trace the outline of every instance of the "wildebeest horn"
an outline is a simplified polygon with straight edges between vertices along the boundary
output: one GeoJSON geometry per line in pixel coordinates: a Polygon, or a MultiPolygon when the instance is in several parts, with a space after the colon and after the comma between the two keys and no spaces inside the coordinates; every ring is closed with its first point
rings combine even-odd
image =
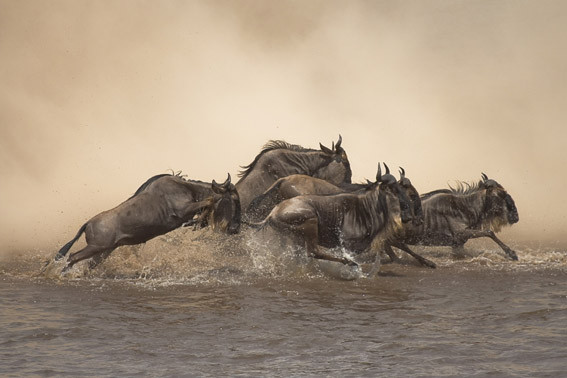
{"type": "Polygon", "coordinates": [[[376,182],[381,182],[382,177],[381,170],[381,166],[379,162],[378,165],[378,169],[376,177],[376,182]]]}
{"type": "Polygon", "coordinates": [[[390,172],[389,167],[385,164],[387,163],[383,163],[386,169],[386,174],[390,174],[390,172]]]}
{"type": "Polygon", "coordinates": [[[338,150],[339,150],[340,147],[342,142],[342,137],[339,133],[339,138],[335,146],[335,149],[338,150]]]}
{"type": "Polygon", "coordinates": [[[404,171],[403,167],[399,167],[400,173],[400,180],[403,180],[405,177],[405,169],[404,171]]]}
{"type": "Polygon", "coordinates": [[[221,185],[225,187],[229,185],[230,185],[231,181],[231,177],[229,172],[228,175],[228,176],[224,183],[221,185]]]}
{"type": "Polygon", "coordinates": [[[484,173],[482,173],[481,176],[483,179],[483,181],[487,181],[488,179],[487,175],[484,173]]]}
{"type": "Polygon", "coordinates": [[[331,149],[334,153],[335,149],[335,145],[334,141],[332,141],[332,145],[331,149]]]}

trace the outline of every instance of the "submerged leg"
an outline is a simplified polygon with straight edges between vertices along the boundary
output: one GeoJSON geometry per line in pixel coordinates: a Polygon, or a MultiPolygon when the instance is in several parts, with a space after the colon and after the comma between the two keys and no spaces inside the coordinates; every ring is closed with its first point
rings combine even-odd
{"type": "Polygon", "coordinates": [[[377,252],[375,256],[375,260],[370,271],[366,274],[366,278],[372,278],[379,272],[380,268],[380,252],[377,252]]]}

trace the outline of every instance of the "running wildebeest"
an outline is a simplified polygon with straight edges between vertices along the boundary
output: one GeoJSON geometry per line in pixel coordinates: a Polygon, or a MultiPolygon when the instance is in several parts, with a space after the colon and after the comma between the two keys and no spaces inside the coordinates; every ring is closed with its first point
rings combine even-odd
{"type": "MultiPolygon", "coordinates": [[[[271,187],[262,194],[256,197],[250,204],[247,211],[252,221],[258,221],[265,218],[276,205],[287,199],[302,195],[327,195],[352,192],[350,193],[362,192],[367,188],[368,184],[341,184],[337,186],[323,180],[303,175],[291,175],[277,180],[271,187]]],[[[405,192],[412,204],[411,208],[413,217],[411,224],[419,226],[423,221],[423,214],[420,196],[418,192],[412,184],[410,180],[405,175],[405,170],[400,167],[400,179],[398,183],[405,192]]],[[[408,253],[418,260],[421,264],[432,268],[436,267],[435,263],[417,254],[410,250],[408,253]]],[[[384,248],[393,261],[398,257],[394,254],[390,255],[391,248],[388,245],[392,242],[389,240],[385,242],[384,248]]],[[[399,232],[398,230],[391,235],[389,239],[394,240],[399,232]]],[[[386,165],[387,173],[389,172],[386,165]]]]}
{"type": "Polygon", "coordinates": [[[320,150],[310,149],[280,141],[271,141],[266,144],[263,149],[248,166],[242,167],[244,170],[240,173],[241,179],[235,184],[240,196],[242,208],[244,211],[253,199],[262,193],[268,188],[279,178],[295,174],[303,174],[323,179],[335,184],[350,183],[352,174],[346,151],[341,147],[342,141],[340,134],[337,143],[333,143],[330,149],[320,143],[320,150]]]}
{"type": "Polygon", "coordinates": [[[261,223],[250,224],[257,228],[262,228],[268,225],[281,233],[296,237],[304,243],[309,256],[320,259],[338,262],[348,265],[358,265],[346,257],[336,257],[326,252],[320,250],[319,246],[330,248],[341,246],[352,252],[361,252],[367,249],[379,233],[389,233],[399,225],[397,219],[401,218],[401,222],[405,223],[412,220],[411,203],[393,175],[387,173],[383,176],[379,165],[375,183],[369,184],[364,193],[342,193],[324,196],[314,195],[304,195],[285,200],[278,204],[261,223]]]}
{"type": "Polygon", "coordinates": [[[410,251],[408,245],[441,246],[451,246],[456,253],[471,238],[488,237],[498,244],[511,260],[518,260],[517,254],[495,235],[504,226],[519,222],[519,215],[514,201],[504,188],[494,180],[488,178],[486,174],[482,173],[482,180],[475,184],[468,184],[460,183],[457,188],[436,190],[422,195],[422,205],[424,216],[424,223],[419,226],[410,226],[404,229],[404,234],[390,244],[405,251],[410,251]]]}
{"type": "Polygon", "coordinates": [[[86,247],[70,255],[65,270],[82,260],[93,257],[91,268],[97,265],[118,246],[139,244],[180,227],[185,223],[191,221],[196,215],[200,215],[196,223],[203,226],[210,222],[213,228],[231,234],[238,233],[240,226],[240,206],[238,193],[230,178],[230,173],[224,184],[202,182],[193,180],[186,180],[178,175],[156,175],[146,181],[133,196],[113,209],[100,213],[85,223],[79,230],[75,237],[61,248],[54,259],[62,259],[84,232],[87,243],[86,247]]]}

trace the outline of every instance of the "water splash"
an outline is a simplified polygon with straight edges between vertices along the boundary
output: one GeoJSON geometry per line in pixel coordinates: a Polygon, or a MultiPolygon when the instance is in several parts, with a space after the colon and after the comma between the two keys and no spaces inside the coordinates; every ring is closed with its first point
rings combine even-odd
{"type": "MultiPolygon", "coordinates": [[[[151,240],[144,244],[117,248],[108,259],[94,269],[89,269],[87,261],[81,262],[64,274],[61,273],[65,264],[64,260],[54,262],[52,254],[38,251],[10,255],[0,261],[0,273],[5,276],[36,277],[58,282],[114,280],[150,287],[180,285],[246,285],[262,280],[287,280],[294,281],[318,279],[350,280],[364,278],[372,269],[371,259],[362,264],[359,270],[341,264],[308,258],[303,248],[299,247],[290,239],[280,237],[269,230],[257,231],[245,229],[241,234],[230,236],[214,232],[209,229],[194,231],[189,228],[182,228],[151,240]]],[[[567,266],[567,251],[558,248],[535,245],[511,245],[519,254],[519,261],[510,261],[498,247],[489,243],[470,242],[461,255],[454,255],[449,247],[413,247],[416,252],[436,263],[440,269],[530,271],[549,269],[565,270],[567,266]]],[[[401,260],[396,264],[423,269],[415,259],[400,251],[395,251],[401,260]]],[[[338,256],[346,256],[359,261],[363,257],[352,255],[340,248],[327,251],[338,256]]],[[[391,266],[386,255],[380,254],[378,269],[384,270],[391,266]]]]}

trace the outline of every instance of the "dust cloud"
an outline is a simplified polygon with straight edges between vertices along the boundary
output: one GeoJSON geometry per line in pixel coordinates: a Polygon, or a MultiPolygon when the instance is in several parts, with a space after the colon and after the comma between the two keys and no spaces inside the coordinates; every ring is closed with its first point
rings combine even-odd
{"type": "Polygon", "coordinates": [[[567,158],[565,149],[567,96],[566,3],[562,1],[348,1],[141,1],[102,2],[91,0],[0,0],[0,205],[0,255],[32,250],[53,254],[87,219],[126,200],[148,177],[172,169],[204,181],[224,180],[228,171],[236,182],[239,166],[249,164],[268,139],[281,139],[315,149],[320,141],[327,146],[341,134],[357,181],[375,177],[377,163],[384,160],[392,167],[403,166],[416,187],[423,192],[443,187],[455,180],[477,181],[482,172],[499,181],[515,197],[521,221],[503,233],[506,241],[567,244],[563,230],[567,224],[563,196],[567,158]]]}

